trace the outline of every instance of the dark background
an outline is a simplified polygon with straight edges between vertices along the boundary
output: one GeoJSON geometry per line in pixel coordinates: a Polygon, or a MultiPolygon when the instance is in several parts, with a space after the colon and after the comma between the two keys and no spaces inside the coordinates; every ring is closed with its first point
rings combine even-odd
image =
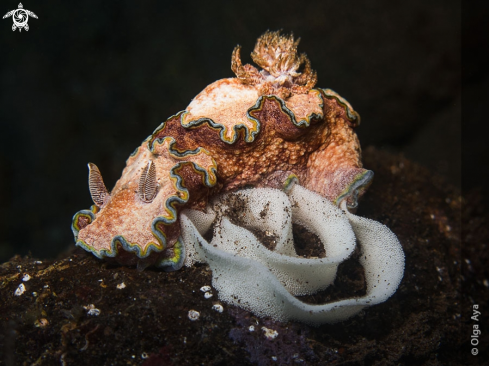
{"type": "MultiPolygon", "coordinates": [[[[251,62],[249,55],[258,36],[266,31],[282,29],[302,38],[298,51],[307,53],[319,77],[318,86],[335,90],[348,100],[362,116],[362,124],[357,130],[363,147],[371,146],[401,153],[445,178],[447,183],[460,187],[461,171],[461,14],[459,1],[448,0],[420,1],[365,0],[351,1],[322,0],[310,1],[199,1],[188,2],[146,1],[88,1],[78,2],[25,0],[24,8],[33,11],[40,19],[29,18],[30,31],[12,32],[12,18],[0,21],[0,263],[14,254],[30,253],[41,258],[54,257],[74,243],[70,227],[72,214],[91,205],[87,182],[87,162],[97,163],[109,190],[119,177],[130,153],[166,118],[185,108],[196,94],[215,80],[234,76],[230,69],[231,53],[236,44],[242,44],[243,63],[251,62]]],[[[487,76],[469,62],[465,81],[474,98],[487,81],[487,76]]],[[[469,47],[476,48],[480,34],[476,24],[486,22],[482,12],[469,27],[470,38],[469,47]]],[[[480,154],[487,147],[469,140],[467,153],[469,158],[480,154]]],[[[17,1],[1,1],[0,15],[18,7],[17,1]]],[[[484,112],[481,106],[466,111],[470,124],[484,112]]],[[[479,185],[480,181],[467,179],[468,190],[479,185]]]]}

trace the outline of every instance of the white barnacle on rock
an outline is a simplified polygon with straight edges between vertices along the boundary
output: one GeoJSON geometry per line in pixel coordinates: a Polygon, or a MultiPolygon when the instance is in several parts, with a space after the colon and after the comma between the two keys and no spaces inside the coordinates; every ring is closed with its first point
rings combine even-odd
{"type": "Polygon", "coordinates": [[[264,333],[265,337],[269,340],[272,340],[276,338],[279,334],[276,330],[268,328],[263,326],[262,328],[261,328],[264,333]]]}
{"type": "Polygon", "coordinates": [[[26,290],[25,285],[21,283],[17,288],[14,293],[15,296],[19,296],[23,295],[26,290]]]}
{"type": "Polygon", "coordinates": [[[87,310],[87,315],[95,316],[99,316],[101,311],[99,310],[101,309],[96,308],[94,304],[90,304],[86,306],[83,306],[84,309],[87,310]]]}
{"type": "Polygon", "coordinates": [[[200,317],[200,312],[199,312],[195,310],[189,310],[188,312],[188,316],[189,320],[194,321],[198,320],[200,317]]]}
{"type": "Polygon", "coordinates": [[[365,307],[384,302],[396,291],[404,273],[404,254],[401,246],[395,235],[385,225],[349,213],[344,204],[341,210],[325,198],[296,184],[286,192],[269,188],[253,188],[219,196],[209,205],[206,212],[187,210],[181,216],[182,235],[188,255],[185,265],[189,266],[196,262],[207,262],[212,270],[212,285],[218,291],[219,299],[252,312],[259,316],[269,316],[280,321],[296,320],[312,324],[332,323],[344,320],[356,314],[365,307]],[[366,284],[366,296],[345,299],[320,305],[313,305],[302,302],[296,296],[315,293],[328,287],[335,279],[338,266],[353,253],[357,240],[361,247],[360,263],[364,268],[366,284]],[[298,223],[317,235],[323,244],[326,258],[305,258],[298,255],[293,244],[292,223],[298,223]],[[274,246],[268,249],[252,232],[257,230],[266,233],[266,237],[274,237],[274,246]],[[214,222],[213,239],[209,243],[203,237],[214,222]],[[239,206],[239,215],[234,214],[239,206]]]}

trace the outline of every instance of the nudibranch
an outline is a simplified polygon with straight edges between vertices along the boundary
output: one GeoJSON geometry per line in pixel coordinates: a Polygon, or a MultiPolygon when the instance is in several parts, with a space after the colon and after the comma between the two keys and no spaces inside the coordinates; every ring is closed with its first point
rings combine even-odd
{"type": "Polygon", "coordinates": [[[231,68],[237,77],[218,80],[208,86],[192,100],[186,109],[168,118],[130,156],[121,177],[110,193],[106,188],[99,170],[94,164],[89,164],[89,188],[94,204],[90,209],[79,211],[73,218],[72,228],[77,245],[101,258],[113,258],[121,264],[136,265],[142,269],[150,264],[170,271],[179,269],[186,259],[186,248],[181,235],[181,210],[187,208],[203,210],[211,198],[224,193],[252,187],[266,187],[285,190],[294,182],[330,201],[333,205],[354,208],[374,174],[362,167],[360,144],[354,129],[360,122],[360,117],[346,100],[331,89],[315,88],[317,78],[306,55],[296,52],[299,40],[273,32],[267,32],[258,39],[251,57],[259,68],[241,62],[239,45],[233,50],[231,68]]]}
{"type": "Polygon", "coordinates": [[[176,114],[160,125],[130,156],[121,177],[111,192],[107,190],[98,167],[89,162],[89,188],[94,204],[91,209],[79,211],[73,218],[72,228],[77,245],[101,258],[112,258],[124,265],[137,265],[140,270],[151,264],[170,271],[199,262],[208,263],[212,271],[212,284],[218,291],[221,300],[248,310],[259,316],[269,316],[279,321],[296,320],[316,325],[344,320],[368,306],[383,302],[396,291],[404,272],[404,252],[395,235],[385,225],[351,214],[374,175],[362,167],[360,143],[353,129],[360,124],[360,118],[347,101],[330,89],[315,88],[317,77],[305,55],[297,53],[298,40],[275,32],[268,32],[259,38],[251,57],[262,70],[241,63],[239,45],[233,50],[231,67],[236,77],[215,81],[195,97],[185,110],[176,114]],[[315,293],[333,284],[339,264],[351,256],[358,242],[361,248],[360,262],[364,269],[366,292],[364,296],[318,305],[306,304],[296,296],[315,293]],[[325,257],[305,258],[297,254],[292,233],[292,223],[301,225],[317,235],[323,246],[325,257]],[[254,234],[258,231],[273,239],[273,245],[266,245],[254,234]],[[207,239],[212,227],[213,233],[210,243],[207,239]]]}

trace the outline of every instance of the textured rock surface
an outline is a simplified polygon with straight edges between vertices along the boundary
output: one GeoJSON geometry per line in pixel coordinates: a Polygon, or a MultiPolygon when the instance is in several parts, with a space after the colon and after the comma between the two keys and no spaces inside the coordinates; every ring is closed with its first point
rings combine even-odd
{"type": "MultiPolygon", "coordinates": [[[[484,227],[484,220],[475,205],[468,205],[463,214],[469,223],[463,237],[471,244],[461,252],[460,238],[461,198],[457,192],[422,168],[399,156],[392,156],[370,148],[364,152],[365,166],[375,172],[374,182],[360,204],[358,214],[384,223],[398,236],[406,255],[406,268],[404,278],[397,292],[385,303],[369,308],[346,322],[313,328],[297,323],[277,323],[268,319],[259,319],[242,310],[224,304],[222,314],[211,308],[219,300],[215,289],[212,297],[206,299],[200,288],[211,283],[211,275],[206,265],[200,265],[171,273],[112,266],[78,250],[69,257],[58,261],[37,263],[34,259],[15,257],[0,267],[0,342],[1,362],[7,365],[25,364],[48,365],[63,362],[67,364],[190,365],[306,364],[311,365],[388,365],[392,364],[455,365],[481,362],[488,357],[486,343],[482,338],[478,357],[470,356],[472,301],[478,303],[483,316],[488,314],[489,295],[485,286],[484,267],[488,255],[480,243],[489,236],[484,227]],[[200,319],[191,322],[188,317],[189,310],[200,311],[200,319]],[[27,290],[20,296],[13,295],[21,283],[27,290]],[[29,274],[30,280],[22,281],[24,274],[29,274]]],[[[323,293],[308,297],[313,302],[361,294],[363,285],[362,275],[353,260],[341,265],[334,286],[323,293]]],[[[483,317],[480,323],[484,333],[483,317]]]]}

